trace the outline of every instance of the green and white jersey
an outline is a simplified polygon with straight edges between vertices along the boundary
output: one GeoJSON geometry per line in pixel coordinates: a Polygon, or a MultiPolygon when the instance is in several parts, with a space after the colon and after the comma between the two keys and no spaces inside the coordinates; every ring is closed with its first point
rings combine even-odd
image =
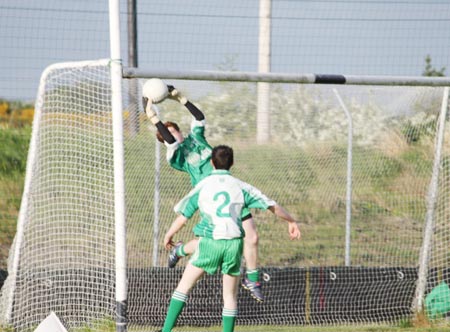
{"type": "Polygon", "coordinates": [[[205,129],[205,120],[199,121],[194,119],[191,125],[191,131],[181,144],[177,142],[170,144],[166,143],[167,149],[167,160],[170,166],[178,170],[189,173],[192,185],[195,186],[200,181],[212,172],[213,168],[210,162],[212,150],[212,148],[206,140],[204,135],[205,129]]]}
{"type": "Polygon", "coordinates": [[[254,187],[232,176],[229,171],[223,170],[213,170],[210,176],[206,177],[200,182],[175,206],[174,210],[190,219],[198,209],[201,215],[201,220],[194,228],[194,234],[199,237],[204,237],[214,239],[224,239],[243,238],[245,234],[242,227],[241,212],[244,207],[250,208],[265,209],[276,204],[275,202],[267,197],[254,187]]]}

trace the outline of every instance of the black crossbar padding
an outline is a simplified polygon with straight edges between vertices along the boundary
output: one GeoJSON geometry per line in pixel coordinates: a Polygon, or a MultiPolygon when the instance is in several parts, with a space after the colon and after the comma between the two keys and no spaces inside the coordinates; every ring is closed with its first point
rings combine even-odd
{"type": "Polygon", "coordinates": [[[316,75],[315,78],[315,83],[320,84],[344,84],[346,83],[346,79],[345,76],[341,75],[316,75]]]}

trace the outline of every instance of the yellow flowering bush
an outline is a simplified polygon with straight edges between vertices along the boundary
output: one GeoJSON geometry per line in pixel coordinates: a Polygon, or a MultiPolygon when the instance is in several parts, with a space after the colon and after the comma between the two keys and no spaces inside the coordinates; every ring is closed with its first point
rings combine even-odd
{"type": "Polygon", "coordinates": [[[0,103],[0,122],[5,120],[8,119],[9,115],[8,113],[9,111],[9,103],[5,102],[7,101],[3,101],[1,102],[0,103]]]}

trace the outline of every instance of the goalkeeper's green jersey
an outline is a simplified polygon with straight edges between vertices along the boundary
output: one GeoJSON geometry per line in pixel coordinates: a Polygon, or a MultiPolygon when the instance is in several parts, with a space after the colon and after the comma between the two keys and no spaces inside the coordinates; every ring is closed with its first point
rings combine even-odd
{"type": "Polygon", "coordinates": [[[199,237],[204,237],[214,239],[226,239],[243,238],[245,235],[242,225],[242,208],[249,208],[267,209],[277,203],[267,197],[254,187],[232,176],[228,170],[213,170],[210,176],[206,177],[195,186],[174,208],[175,212],[183,215],[187,218],[191,218],[198,209],[201,215],[201,220],[193,229],[195,235],[199,237]]]}
{"type": "Polygon", "coordinates": [[[170,145],[166,143],[167,147],[167,160],[170,166],[178,170],[189,173],[192,185],[194,186],[204,178],[212,173],[213,168],[210,162],[212,150],[212,148],[207,141],[204,134],[205,131],[204,120],[200,121],[194,120],[191,125],[191,130],[188,136],[185,137],[183,142],[181,143],[176,142],[170,145]]]}

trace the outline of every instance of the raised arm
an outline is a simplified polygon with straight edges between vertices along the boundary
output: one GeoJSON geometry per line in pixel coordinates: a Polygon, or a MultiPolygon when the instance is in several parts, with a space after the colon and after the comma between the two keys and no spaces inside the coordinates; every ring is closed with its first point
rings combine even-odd
{"type": "Polygon", "coordinates": [[[165,142],[169,143],[167,144],[172,144],[176,142],[176,141],[175,137],[171,134],[167,127],[161,122],[157,115],[152,106],[152,102],[147,98],[143,96],[143,106],[147,116],[150,120],[156,127],[159,132],[163,138],[165,142]]]}
{"type": "MultiPolygon", "coordinates": [[[[145,97],[143,97],[143,106],[147,116],[150,120],[156,127],[158,131],[161,135],[164,141],[170,145],[176,142],[176,138],[172,135],[166,126],[161,122],[156,113],[152,105],[152,101],[145,97]]],[[[195,119],[195,120],[200,121],[204,120],[205,118],[204,114],[192,103],[183,95],[176,89],[171,85],[167,85],[169,93],[168,98],[177,101],[186,107],[195,119]]]]}
{"type": "Polygon", "coordinates": [[[269,210],[276,215],[281,218],[287,221],[288,223],[288,230],[291,241],[292,240],[301,238],[301,232],[297,223],[295,219],[281,206],[277,204],[274,205],[269,207],[269,210]]]}
{"type": "Polygon", "coordinates": [[[168,85],[169,94],[168,98],[177,101],[186,107],[192,115],[197,121],[201,121],[205,119],[205,117],[203,113],[192,103],[176,89],[172,85],[168,85]]]}

